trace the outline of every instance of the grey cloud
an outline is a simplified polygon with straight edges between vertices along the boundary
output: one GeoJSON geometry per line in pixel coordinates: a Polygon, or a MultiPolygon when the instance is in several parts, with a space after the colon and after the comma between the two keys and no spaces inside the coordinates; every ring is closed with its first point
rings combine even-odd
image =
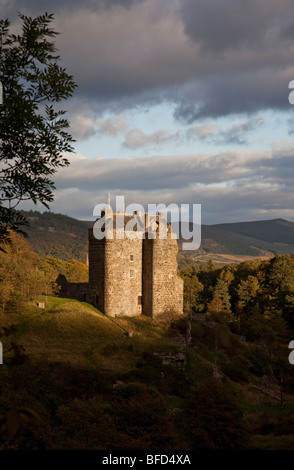
{"type": "Polygon", "coordinates": [[[217,154],[182,155],[162,157],[143,157],[131,159],[122,158],[116,159],[89,159],[76,156],[70,157],[71,163],[70,167],[60,170],[56,177],[56,184],[58,189],[80,188],[85,190],[94,191],[98,188],[106,191],[115,189],[120,190],[170,190],[174,192],[181,188],[196,184],[211,185],[236,181],[240,184],[255,176],[260,166],[270,167],[270,162],[273,155],[269,152],[263,152],[230,151],[217,154]]]}
{"type": "Polygon", "coordinates": [[[61,11],[66,11],[70,13],[75,9],[87,9],[91,11],[108,10],[117,7],[121,7],[127,9],[132,7],[133,5],[142,3],[147,0],[85,0],[81,1],[77,0],[50,0],[50,3],[46,0],[11,0],[4,5],[7,12],[17,11],[34,16],[42,14],[46,11],[50,13],[57,13],[61,11]]]}
{"type": "Polygon", "coordinates": [[[178,97],[178,104],[175,111],[175,117],[186,122],[191,123],[200,118],[224,116],[231,114],[252,113],[262,110],[271,109],[285,109],[289,108],[288,95],[288,85],[293,75],[293,71],[290,67],[285,72],[283,69],[271,71],[264,69],[246,72],[221,75],[196,84],[194,88],[190,85],[188,89],[182,91],[178,97]],[[200,105],[194,97],[201,96],[200,105]]]}
{"type": "Polygon", "coordinates": [[[195,2],[194,0],[182,0],[180,4],[181,6],[181,12],[187,34],[195,41],[200,43],[206,52],[222,53],[228,50],[244,47],[254,47],[259,46],[262,42],[271,40],[274,33],[275,38],[290,27],[293,10],[293,4],[291,0],[284,0],[277,2],[274,0],[242,0],[199,0],[195,2]]]}
{"type": "Polygon", "coordinates": [[[193,139],[198,138],[201,140],[205,140],[216,134],[216,133],[220,131],[220,127],[214,124],[210,123],[206,124],[197,125],[188,129],[186,133],[186,137],[189,139],[193,139]]]}
{"type": "Polygon", "coordinates": [[[123,108],[151,102],[156,103],[167,97],[169,88],[179,84],[188,79],[194,68],[192,62],[194,54],[193,48],[186,44],[186,39],[181,27],[181,22],[169,8],[164,11],[158,11],[160,2],[149,1],[128,11],[101,12],[92,14],[87,11],[74,11],[69,15],[60,15],[57,22],[56,29],[62,31],[62,35],[58,39],[63,59],[70,68],[79,85],[78,94],[98,103],[99,107],[110,107],[119,106],[123,108]],[[76,33],[82,31],[82,36],[76,33]]]}
{"type": "MultiPolygon", "coordinates": [[[[276,218],[283,218],[294,221],[294,215],[292,194],[275,191],[270,187],[266,188],[262,185],[257,184],[253,187],[240,187],[238,191],[234,188],[205,187],[201,185],[187,188],[180,188],[176,192],[152,189],[144,191],[130,189],[124,192],[116,189],[111,189],[111,203],[114,208],[115,196],[124,195],[126,204],[137,203],[142,205],[146,209],[149,204],[163,203],[167,205],[171,203],[179,204],[201,204],[202,212],[202,224],[213,224],[227,222],[235,222],[276,218]]],[[[107,190],[98,188],[91,192],[80,189],[73,191],[58,190],[55,194],[55,200],[50,207],[53,212],[62,213],[74,217],[86,220],[93,220],[93,210],[96,204],[107,203],[107,190]]],[[[28,203],[24,207],[36,209],[36,208],[28,203]]],[[[40,211],[45,209],[37,206],[40,211]]]]}
{"type": "Polygon", "coordinates": [[[234,125],[226,131],[221,132],[214,137],[213,140],[216,144],[239,144],[243,145],[248,143],[251,132],[262,126],[265,120],[261,117],[257,116],[250,119],[234,125]]]}
{"type": "Polygon", "coordinates": [[[98,119],[93,116],[89,109],[86,109],[80,113],[73,113],[70,124],[72,134],[75,139],[84,140],[95,135],[106,135],[110,136],[115,137],[124,132],[128,129],[128,124],[126,118],[123,114],[112,116],[111,117],[98,119]]]}
{"type": "Polygon", "coordinates": [[[260,116],[255,116],[251,118],[237,123],[232,126],[227,130],[223,130],[218,126],[211,123],[200,125],[192,127],[187,130],[186,135],[188,139],[198,139],[219,145],[225,145],[234,144],[243,145],[248,143],[251,133],[255,130],[262,126],[264,122],[264,118],[260,116]]]}
{"type": "MultiPolygon", "coordinates": [[[[176,105],[175,117],[191,124],[203,117],[215,117],[238,113],[252,113],[265,109],[285,109],[288,105],[288,83],[294,77],[293,54],[289,40],[292,17],[292,0],[249,0],[245,2],[240,0],[183,0],[179,2],[163,0],[93,1],[87,0],[83,3],[66,0],[54,1],[49,6],[56,14],[55,29],[61,32],[57,43],[63,64],[74,76],[79,86],[75,94],[76,103],[86,100],[94,112],[112,111],[118,114],[129,108],[142,107],[168,101],[176,105]]],[[[23,6],[38,14],[45,6],[45,1],[15,0],[12,7],[20,10],[23,6]]]]}
{"type": "Polygon", "coordinates": [[[154,132],[148,135],[139,129],[135,128],[130,130],[127,134],[123,143],[123,146],[130,149],[135,149],[147,147],[155,148],[160,145],[173,142],[177,145],[180,143],[181,136],[181,132],[171,133],[166,130],[162,129],[154,132]]]}
{"type": "MultiPolygon", "coordinates": [[[[170,190],[149,188],[145,190],[138,190],[131,188],[125,191],[116,188],[110,189],[112,205],[116,195],[124,195],[126,204],[137,203],[141,204],[146,208],[148,204],[159,203],[191,204],[196,203],[202,205],[202,222],[208,224],[224,222],[256,220],[283,217],[294,221],[294,213],[292,199],[292,194],[281,192],[265,185],[256,183],[240,188],[197,185],[170,190]]],[[[103,188],[97,188],[96,192],[80,189],[76,191],[57,191],[54,204],[50,209],[59,211],[64,208],[63,213],[67,211],[68,215],[89,219],[96,204],[107,201],[107,191],[103,188]]]]}
{"type": "Polygon", "coordinates": [[[114,136],[116,136],[125,131],[128,129],[128,126],[126,118],[124,115],[116,115],[118,116],[113,116],[108,118],[102,119],[98,119],[96,120],[96,124],[98,128],[100,133],[103,134],[114,136]]]}
{"type": "MultiPolygon", "coordinates": [[[[287,123],[288,127],[288,133],[289,135],[294,134],[294,116],[289,118],[287,123]]],[[[293,108],[292,109],[294,112],[293,108]]]]}
{"type": "Polygon", "coordinates": [[[253,220],[282,217],[294,220],[292,175],[294,147],[292,143],[283,142],[273,145],[270,151],[232,151],[215,154],[178,155],[171,157],[148,157],[132,159],[89,159],[79,155],[70,155],[71,165],[66,169],[60,169],[56,176],[55,202],[51,205],[50,210],[89,220],[95,205],[102,202],[107,202],[107,193],[111,193],[113,202],[115,195],[125,195],[126,204],[137,202],[145,206],[151,203],[177,204],[186,203],[196,203],[202,205],[203,223],[217,223],[227,221],[253,220]],[[285,178],[285,170],[289,176],[285,178]]]}

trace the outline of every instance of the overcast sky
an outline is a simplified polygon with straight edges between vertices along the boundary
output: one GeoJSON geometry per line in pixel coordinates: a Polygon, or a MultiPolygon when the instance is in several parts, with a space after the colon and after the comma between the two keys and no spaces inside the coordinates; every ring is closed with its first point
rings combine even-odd
{"type": "Polygon", "coordinates": [[[71,165],[55,174],[56,188],[52,211],[91,221],[94,205],[107,201],[107,194],[125,196],[126,203],[177,203],[202,204],[202,223],[210,224],[228,222],[280,218],[294,221],[293,159],[294,151],[294,106],[288,102],[290,80],[294,80],[294,13],[292,0],[50,0],[0,0],[2,18],[9,18],[13,24],[18,21],[17,11],[34,17],[46,11],[55,15],[54,28],[60,32],[57,43],[62,62],[78,84],[74,97],[62,106],[67,109],[75,144],[76,153],[70,156],[71,165]]]}

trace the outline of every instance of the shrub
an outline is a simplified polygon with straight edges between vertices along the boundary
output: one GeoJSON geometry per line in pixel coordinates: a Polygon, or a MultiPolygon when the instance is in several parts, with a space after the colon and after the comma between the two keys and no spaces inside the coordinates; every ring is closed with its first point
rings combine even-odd
{"type": "Polygon", "coordinates": [[[251,345],[248,350],[248,358],[251,364],[249,370],[255,375],[259,377],[261,377],[264,375],[268,375],[270,371],[270,364],[268,355],[265,350],[261,346],[257,345],[251,345]]]}

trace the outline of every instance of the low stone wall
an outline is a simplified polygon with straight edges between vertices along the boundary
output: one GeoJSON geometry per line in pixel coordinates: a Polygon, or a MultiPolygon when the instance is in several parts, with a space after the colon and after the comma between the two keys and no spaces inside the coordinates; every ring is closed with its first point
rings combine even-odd
{"type": "Polygon", "coordinates": [[[74,298],[81,301],[88,301],[89,284],[87,283],[68,283],[67,290],[67,297],[74,298]]]}
{"type": "Polygon", "coordinates": [[[81,301],[89,301],[89,284],[87,283],[74,283],[68,282],[65,276],[63,275],[59,275],[56,281],[60,288],[59,293],[60,296],[71,298],[74,298],[81,301]]]}

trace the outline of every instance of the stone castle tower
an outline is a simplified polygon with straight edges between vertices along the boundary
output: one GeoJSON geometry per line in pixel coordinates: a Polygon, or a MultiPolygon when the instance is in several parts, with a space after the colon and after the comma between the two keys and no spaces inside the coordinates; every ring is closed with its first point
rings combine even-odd
{"type": "MultiPolygon", "coordinates": [[[[87,296],[87,300],[108,316],[134,316],[143,314],[153,318],[170,311],[183,314],[183,280],[177,275],[177,259],[178,245],[170,225],[159,215],[151,217],[147,214],[142,215],[136,211],[133,216],[122,212],[115,214],[106,210],[101,214],[100,221],[111,222],[113,236],[111,239],[104,237],[98,240],[95,234],[95,226],[99,219],[95,222],[93,227],[89,229],[89,280],[87,296]],[[138,235],[138,226],[131,222],[142,221],[144,217],[144,230],[138,235]],[[153,238],[149,237],[148,226],[153,227],[153,238]],[[162,238],[161,226],[165,227],[166,237],[162,238]],[[122,216],[123,223],[119,223],[119,216],[122,216]],[[165,224],[159,225],[163,219],[165,224]],[[129,229],[130,223],[133,228],[129,229]]],[[[106,227],[101,225],[103,231],[106,227]]]]}

